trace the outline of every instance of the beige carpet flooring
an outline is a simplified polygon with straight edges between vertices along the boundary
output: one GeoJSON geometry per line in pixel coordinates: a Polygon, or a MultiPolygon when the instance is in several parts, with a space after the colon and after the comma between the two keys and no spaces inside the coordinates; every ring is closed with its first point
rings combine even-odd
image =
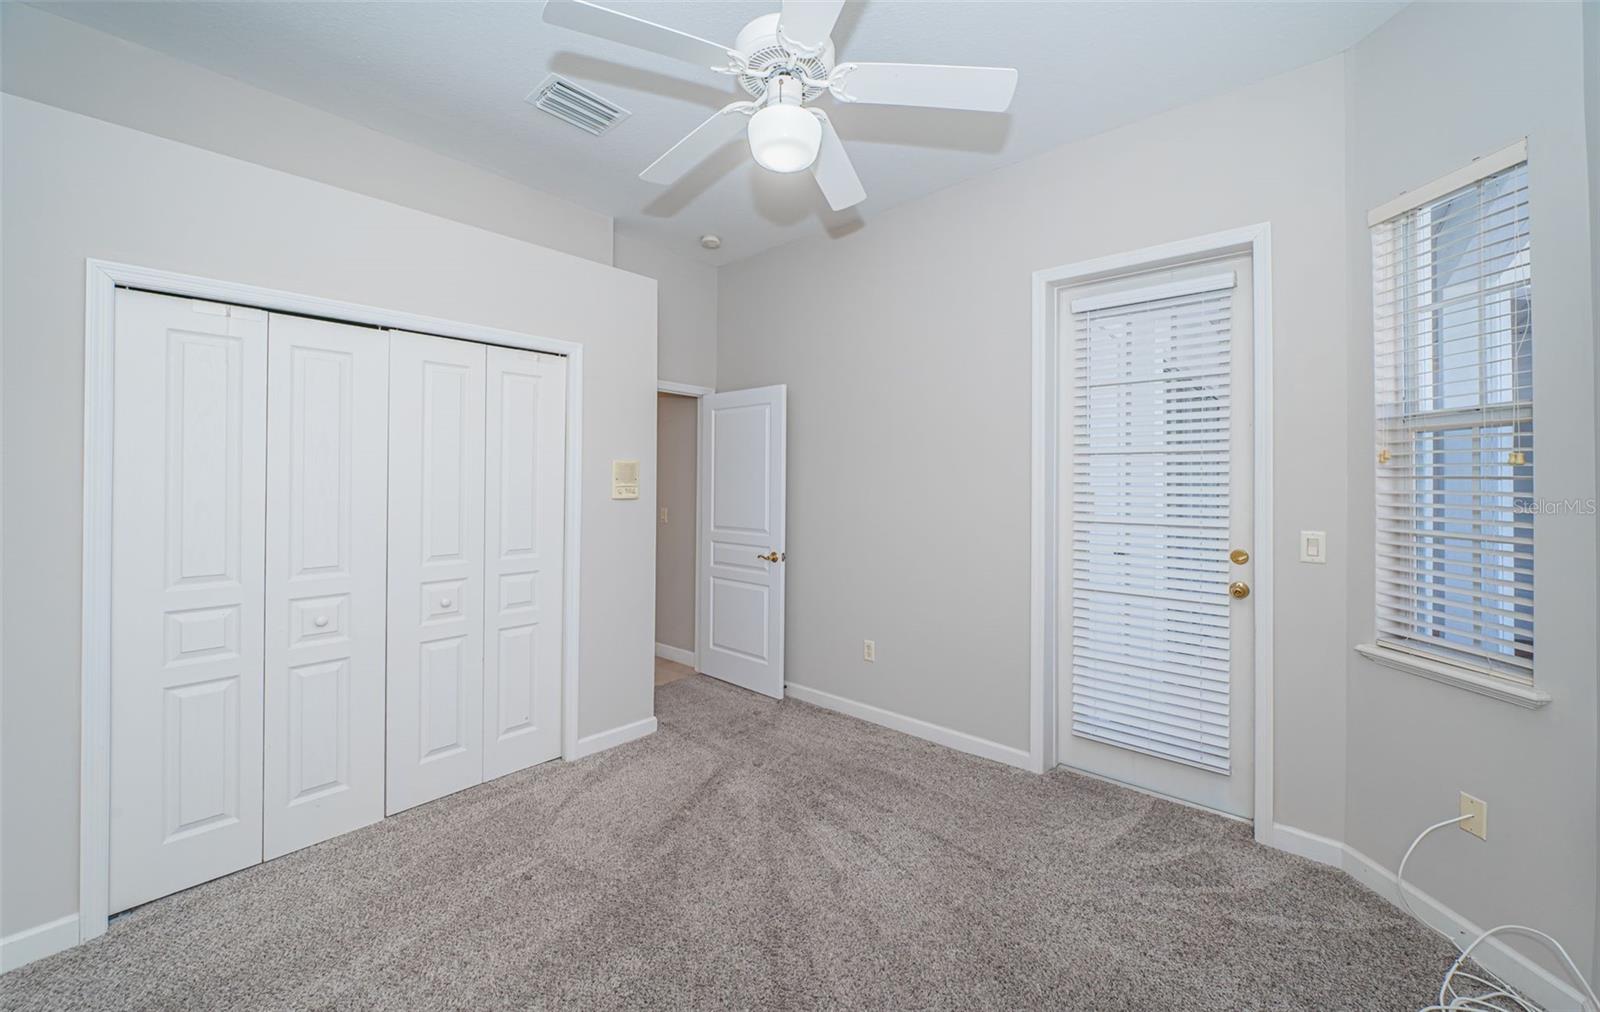
{"type": "Polygon", "coordinates": [[[1253,844],[1245,826],[1069,773],[1034,776],[793,701],[777,703],[696,675],[657,690],[657,734],[574,764],[550,763],[426,805],[365,829],[150,904],[117,919],[104,937],[0,977],[3,1009],[741,1009],[1404,1010],[1426,1005],[1452,955],[1448,945],[1342,874],[1253,844]]]}

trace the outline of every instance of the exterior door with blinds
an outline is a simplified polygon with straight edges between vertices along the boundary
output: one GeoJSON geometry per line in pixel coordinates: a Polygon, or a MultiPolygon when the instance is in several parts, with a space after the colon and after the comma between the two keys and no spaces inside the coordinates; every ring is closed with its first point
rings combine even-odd
{"type": "Polygon", "coordinates": [[[1253,610],[1248,588],[1253,581],[1252,268],[1247,254],[1086,284],[1060,293],[1060,487],[1057,756],[1064,765],[1240,817],[1251,817],[1253,796],[1253,610]]]}

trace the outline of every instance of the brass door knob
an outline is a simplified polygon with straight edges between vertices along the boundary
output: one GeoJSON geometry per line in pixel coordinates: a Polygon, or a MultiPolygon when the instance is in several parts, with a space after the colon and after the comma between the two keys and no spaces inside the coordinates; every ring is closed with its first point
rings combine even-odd
{"type": "Polygon", "coordinates": [[[1243,599],[1249,596],[1250,592],[1250,588],[1247,583],[1240,581],[1236,581],[1229,584],[1228,591],[1231,597],[1238,599],[1243,599]]]}
{"type": "Polygon", "coordinates": [[[1229,557],[1231,562],[1236,565],[1244,565],[1249,562],[1250,556],[1246,550],[1242,549],[1235,549],[1230,552],[1229,557]]]}
{"type": "Polygon", "coordinates": [[[764,555],[758,555],[757,558],[771,563],[775,563],[779,562],[781,558],[778,552],[772,551],[764,555]]]}

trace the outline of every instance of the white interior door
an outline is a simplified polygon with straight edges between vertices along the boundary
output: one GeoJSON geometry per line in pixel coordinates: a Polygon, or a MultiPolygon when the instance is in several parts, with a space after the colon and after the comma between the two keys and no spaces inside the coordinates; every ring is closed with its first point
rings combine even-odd
{"type": "Polygon", "coordinates": [[[704,396],[700,414],[701,490],[698,644],[701,672],[778,699],[783,697],[786,387],[780,385],[704,396]]]}
{"type": "Polygon", "coordinates": [[[115,912],[256,863],[262,856],[263,571],[267,321],[265,312],[121,289],[116,294],[114,449],[110,911],[115,912]]]}
{"type": "Polygon", "coordinates": [[[1252,546],[1252,292],[1248,255],[1087,285],[1061,294],[1061,502],[1057,754],[1063,764],[1244,818],[1253,814],[1253,601],[1230,595],[1230,587],[1247,590],[1253,569],[1247,558],[1252,546]]]}
{"type": "Polygon", "coordinates": [[[390,366],[387,747],[387,813],[392,814],[480,782],[483,776],[484,488],[486,347],[482,345],[405,332],[390,332],[390,366]]]}
{"type": "Polygon", "coordinates": [[[388,398],[388,336],[373,328],[274,314],[270,317],[268,346],[264,856],[267,860],[382,819],[384,811],[388,398]]]}
{"type": "Polygon", "coordinates": [[[566,358],[499,347],[487,348],[487,391],[484,650],[483,777],[489,779],[560,756],[564,512],[566,358]]]}

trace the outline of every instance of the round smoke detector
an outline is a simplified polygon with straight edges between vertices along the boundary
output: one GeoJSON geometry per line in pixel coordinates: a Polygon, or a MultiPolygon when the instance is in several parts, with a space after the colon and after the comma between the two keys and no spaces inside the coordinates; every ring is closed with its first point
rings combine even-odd
{"type": "MultiPolygon", "coordinates": [[[[739,75],[740,85],[752,96],[758,99],[765,97],[770,79],[777,72],[797,68],[810,78],[824,81],[834,66],[834,46],[831,39],[826,40],[814,55],[794,55],[778,38],[779,13],[773,13],[751,21],[739,34],[734,47],[745,57],[750,73],[739,75]]],[[[802,101],[810,101],[824,92],[824,87],[809,84],[804,90],[802,101]]]]}
{"type": "Polygon", "coordinates": [[[702,247],[709,250],[715,250],[720,248],[722,244],[720,237],[714,234],[705,234],[700,237],[699,242],[702,247]]]}

